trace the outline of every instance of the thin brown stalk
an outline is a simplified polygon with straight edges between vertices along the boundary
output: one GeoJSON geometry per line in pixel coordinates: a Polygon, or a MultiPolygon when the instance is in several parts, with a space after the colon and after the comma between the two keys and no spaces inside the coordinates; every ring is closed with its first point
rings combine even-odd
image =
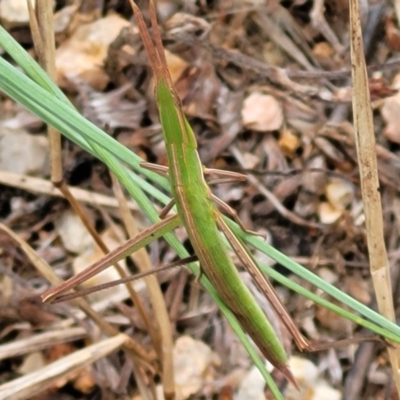
{"type": "MultiPolygon", "coordinates": [[[[45,179],[30,176],[23,174],[15,173],[2,170],[4,171],[0,171],[0,183],[3,185],[19,188],[32,193],[43,194],[50,196],[64,197],[61,191],[49,181],[45,179]]],[[[68,187],[69,190],[76,200],[82,203],[91,204],[95,206],[103,207],[118,208],[118,203],[115,198],[95,192],[75,187],[68,187]]],[[[138,211],[138,205],[130,201],[128,204],[129,209],[133,211],[138,211]]]]}
{"type": "MultiPolygon", "coordinates": [[[[52,9],[53,5],[53,0],[36,0],[35,5],[35,15],[33,12],[30,0],[28,2],[30,14],[30,23],[35,49],[37,53],[40,64],[54,82],[56,78],[55,55],[55,41],[54,32],[53,13],[52,9]]],[[[47,128],[50,148],[51,166],[51,174],[53,182],[61,182],[63,178],[62,173],[61,140],[61,136],[59,132],[49,125],[47,128]]]]}
{"type": "Polygon", "coordinates": [[[97,360],[108,355],[122,346],[130,339],[127,335],[121,333],[111,338],[107,338],[102,340],[83,349],[77,351],[49,364],[42,368],[0,385],[0,400],[6,400],[10,399],[17,400],[22,400],[30,398],[44,398],[39,395],[46,390],[53,387],[59,383],[60,379],[75,373],[76,373],[97,360]]]}
{"type": "MultiPolygon", "coordinates": [[[[351,58],[352,62],[354,128],[363,202],[366,225],[366,231],[371,273],[378,306],[380,313],[390,320],[395,321],[390,272],[390,267],[384,240],[383,220],[381,199],[379,189],[376,148],[371,105],[368,82],[359,15],[358,0],[350,0],[350,9],[351,58]]],[[[392,347],[388,347],[388,351],[394,379],[399,396],[400,394],[399,351],[398,345],[391,343],[392,347]]]]}
{"type": "Polygon", "coordinates": [[[8,343],[0,345],[0,360],[23,355],[32,352],[48,348],[58,343],[72,342],[73,341],[80,340],[88,336],[88,333],[86,329],[82,327],[71,327],[67,328],[63,327],[62,329],[53,329],[47,332],[39,333],[20,339],[16,339],[8,343]]]}
{"type": "MultiPolygon", "coordinates": [[[[157,278],[151,275],[144,278],[152,306],[160,338],[158,350],[162,364],[162,374],[163,386],[166,393],[170,392],[173,393],[175,388],[173,362],[173,341],[171,325],[166,305],[157,278]]],[[[125,226],[131,238],[139,232],[128,206],[127,202],[120,185],[116,178],[112,175],[113,181],[113,187],[115,195],[119,203],[121,212],[125,226]]],[[[139,269],[143,272],[153,269],[147,251],[143,248],[136,252],[132,257],[136,258],[139,269]]]]}

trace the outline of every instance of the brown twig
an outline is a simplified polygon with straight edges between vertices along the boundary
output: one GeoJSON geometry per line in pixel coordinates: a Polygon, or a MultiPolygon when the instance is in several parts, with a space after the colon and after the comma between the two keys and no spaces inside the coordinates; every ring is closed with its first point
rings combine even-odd
{"type": "MultiPolygon", "coordinates": [[[[378,307],[382,315],[386,316],[390,321],[395,321],[395,315],[392,296],[392,288],[390,274],[390,268],[384,238],[382,207],[380,195],[375,138],[370,98],[359,16],[359,6],[357,0],[350,0],[350,26],[353,91],[353,105],[354,125],[362,195],[364,207],[367,240],[370,263],[370,270],[374,286],[378,307]]],[[[389,356],[392,367],[392,371],[398,394],[400,394],[399,353],[398,345],[391,343],[394,347],[388,347],[389,356]]]]}

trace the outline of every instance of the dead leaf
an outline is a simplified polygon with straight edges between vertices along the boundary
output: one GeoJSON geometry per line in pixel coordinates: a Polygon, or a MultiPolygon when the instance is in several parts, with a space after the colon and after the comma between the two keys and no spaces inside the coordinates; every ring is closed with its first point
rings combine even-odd
{"type": "Polygon", "coordinates": [[[80,371],[79,372],[79,373],[74,380],[73,385],[75,389],[80,391],[80,392],[88,394],[90,392],[91,392],[96,384],[96,382],[93,376],[88,369],[84,369],[80,371]]]}
{"type": "Polygon", "coordinates": [[[0,169],[10,172],[34,176],[41,176],[46,174],[48,159],[48,139],[44,136],[36,135],[32,135],[21,129],[14,130],[2,127],[0,133],[0,169]],[[21,146],[22,142],[25,145],[21,146]]]}
{"type": "Polygon", "coordinates": [[[46,311],[47,306],[42,302],[39,296],[32,296],[23,299],[19,301],[17,310],[19,315],[22,320],[27,321],[36,327],[48,325],[54,322],[56,318],[54,315],[46,311]]]}
{"type": "Polygon", "coordinates": [[[169,72],[170,72],[173,83],[176,83],[181,76],[188,65],[188,63],[178,56],[166,50],[165,55],[168,67],[169,72]]]}
{"type": "Polygon", "coordinates": [[[283,112],[280,104],[273,96],[264,94],[259,92],[252,92],[244,101],[242,111],[242,116],[243,124],[246,128],[258,131],[271,131],[279,129],[282,125],[283,121],[283,112]]]}
{"type": "Polygon", "coordinates": [[[69,75],[76,76],[82,79],[95,89],[103,89],[110,79],[103,69],[102,65],[107,55],[108,47],[118,35],[122,28],[129,26],[130,22],[122,18],[115,14],[111,14],[106,17],[98,20],[92,23],[80,26],[69,39],[60,45],[56,52],[57,81],[60,86],[66,86],[69,81],[65,81],[65,77],[69,75]]]}
{"type": "Polygon", "coordinates": [[[76,254],[80,254],[89,247],[94,244],[94,241],[77,214],[70,210],[64,211],[56,223],[56,229],[59,235],[64,246],[68,251],[76,254]]]}
{"type": "Polygon", "coordinates": [[[386,39],[389,45],[392,49],[397,51],[400,50],[400,32],[394,22],[394,18],[393,15],[388,15],[385,19],[385,21],[384,26],[386,39]]]}
{"type": "MultiPolygon", "coordinates": [[[[389,140],[396,143],[400,143],[400,92],[395,95],[391,97],[385,99],[382,106],[381,111],[382,116],[386,123],[386,126],[383,133],[389,140]]],[[[400,89],[400,73],[394,79],[393,85],[396,89],[400,89]]]]}
{"type": "Polygon", "coordinates": [[[364,304],[370,304],[371,300],[370,289],[367,281],[360,276],[347,276],[345,282],[346,291],[348,294],[364,304]]]}
{"type": "Polygon", "coordinates": [[[291,130],[287,129],[283,129],[281,132],[278,142],[278,144],[282,151],[285,156],[289,157],[293,157],[296,150],[299,147],[300,143],[299,139],[291,130]]]}
{"type": "Polygon", "coordinates": [[[22,374],[28,374],[30,373],[38,370],[45,365],[45,361],[43,355],[43,353],[39,351],[28,354],[28,355],[25,356],[23,361],[19,368],[18,367],[18,372],[22,374]]]}
{"type": "Polygon", "coordinates": [[[354,186],[347,180],[336,178],[331,179],[325,187],[325,195],[330,204],[337,210],[343,210],[350,204],[354,197],[354,186]]]}
{"type": "Polygon", "coordinates": [[[28,24],[29,18],[28,9],[26,0],[0,0],[0,21],[6,30],[17,26],[28,24]]]}
{"type": "Polygon", "coordinates": [[[336,222],[342,215],[342,210],[338,210],[328,202],[321,202],[319,205],[318,209],[319,219],[323,224],[332,224],[336,222]]]}
{"type": "Polygon", "coordinates": [[[200,341],[197,341],[188,336],[181,336],[176,342],[174,348],[174,363],[176,390],[176,395],[178,400],[186,399],[201,390],[204,385],[206,379],[210,379],[213,374],[213,367],[216,362],[215,356],[207,345],[200,341]]]}

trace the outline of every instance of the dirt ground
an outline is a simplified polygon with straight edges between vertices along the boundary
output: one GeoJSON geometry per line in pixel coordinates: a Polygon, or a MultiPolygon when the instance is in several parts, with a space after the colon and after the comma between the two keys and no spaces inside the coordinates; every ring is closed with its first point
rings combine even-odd
{"type": "MultiPolygon", "coordinates": [[[[352,119],[348,4],[345,0],[185,1],[159,0],[157,6],[169,68],[187,116],[197,136],[201,161],[208,167],[248,174],[248,181],[212,185],[215,194],[234,208],[247,228],[264,234],[273,246],[366,305],[376,308],[369,266],[359,174],[352,119]]],[[[0,93],[0,222],[11,231],[0,230],[0,385],[21,377],[94,343],[103,335],[86,319],[78,315],[72,302],[44,306],[35,296],[49,288],[49,283],[36,269],[23,244],[27,244],[65,280],[102,255],[65,199],[56,194],[50,179],[48,143],[43,122],[0,93]],[[17,349],[1,353],[2,345],[19,344],[17,349]],[[40,335],[54,331],[59,332],[43,339],[40,335]]],[[[129,2],[124,0],[56,0],[55,10],[57,82],[84,116],[149,162],[166,165],[166,154],[152,92],[153,84],[144,51],[135,29],[129,2]]],[[[257,399],[263,392],[263,383],[249,375],[252,363],[215,305],[193,276],[181,268],[158,275],[173,329],[178,399],[219,398],[257,399]],[[262,387],[254,396],[249,388],[262,387]]],[[[400,37],[394,6],[387,1],[367,0],[360,3],[374,121],[386,244],[392,271],[393,297],[398,309],[400,215],[399,211],[400,131],[399,63],[400,37]]],[[[302,391],[297,392],[275,376],[287,399],[396,399],[396,394],[383,341],[365,341],[308,354],[300,353],[290,343],[289,335],[282,335],[302,391]]],[[[106,352],[100,360],[55,380],[45,391],[31,399],[118,399],[145,398],[140,387],[148,385],[160,392],[160,361],[134,364],[120,351],[106,352]]],[[[112,179],[106,167],[75,144],[62,139],[63,177],[83,206],[85,213],[110,248],[117,246],[127,237],[112,187],[112,179]]],[[[276,290],[303,334],[314,343],[332,342],[356,336],[372,336],[369,332],[277,284],[276,290]]],[[[132,336],[147,353],[155,352],[145,324],[122,287],[90,296],[90,302],[99,304],[99,313],[119,331],[132,336]]],[[[36,57],[28,21],[18,21],[0,8],[0,22],[31,55],[36,57]]],[[[174,260],[175,254],[162,240],[147,247],[148,256],[154,267],[174,260]]],[[[148,293],[139,285],[138,292],[145,310],[152,318],[148,293]]],[[[134,203],[129,204],[139,228],[147,223],[134,203]]],[[[129,273],[137,272],[138,259],[127,259],[123,265],[129,273]]],[[[300,283],[283,265],[275,264],[277,270],[300,283]]],[[[115,271],[98,279],[96,283],[118,278],[115,271]]],[[[179,237],[190,249],[184,229],[176,231],[179,237]]],[[[268,308],[267,301],[257,294],[262,307],[268,308]]],[[[306,288],[314,290],[310,284],[301,282],[306,288]]]]}

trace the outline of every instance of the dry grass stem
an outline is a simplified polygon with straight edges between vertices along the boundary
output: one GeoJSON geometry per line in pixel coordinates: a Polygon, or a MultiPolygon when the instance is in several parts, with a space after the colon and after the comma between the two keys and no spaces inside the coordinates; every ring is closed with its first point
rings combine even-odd
{"type": "Polygon", "coordinates": [[[58,380],[84,368],[99,359],[122,347],[130,338],[124,334],[119,334],[113,337],[105,339],[64,357],[38,370],[0,386],[0,400],[24,400],[41,393],[47,388],[51,387],[58,380]]]}
{"type": "MultiPolygon", "coordinates": [[[[156,332],[159,337],[159,343],[155,342],[156,350],[158,350],[162,364],[164,392],[169,393],[173,393],[175,389],[173,362],[172,356],[173,346],[172,328],[163,294],[161,290],[156,276],[149,276],[144,278],[149,295],[156,323],[157,332],[152,329],[153,338],[156,332]]],[[[133,217],[128,207],[128,204],[121,187],[118,181],[113,176],[113,186],[115,195],[119,203],[123,221],[130,236],[132,237],[138,233],[138,229],[133,217]]],[[[136,252],[131,256],[135,261],[141,271],[143,272],[151,270],[152,267],[149,255],[144,247],[136,252]]]]}
{"type": "MultiPolygon", "coordinates": [[[[64,197],[63,193],[49,181],[44,179],[15,173],[6,171],[0,171],[0,184],[22,189],[32,193],[42,194],[44,195],[60,197],[64,197]]],[[[117,199],[105,195],[76,187],[69,187],[69,190],[75,199],[81,203],[85,203],[94,207],[102,206],[103,207],[118,208],[119,206],[117,199]]],[[[132,211],[138,211],[137,205],[131,201],[127,201],[128,208],[132,211]]]]}
{"type": "Polygon", "coordinates": [[[81,327],[72,327],[70,328],[56,329],[41,333],[6,344],[0,346],[0,360],[22,355],[31,352],[48,348],[57,343],[61,343],[65,342],[78,340],[87,337],[87,330],[81,327]]]}
{"type": "MultiPolygon", "coordinates": [[[[351,58],[352,62],[354,127],[362,193],[364,208],[366,231],[370,263],[370,269],[379,311],[390,320],[395,321],[395,315],[393,302],[389,260],[388,259],[384,237],[382,206],[379,188],[378,171],[375,138],[368,82],[359,15],[358,0],[351,0],[350,5],[351,58]]],[[[400,395],[399,346],[393,342],[391,347],[387,347],[392,367],[393,374],[399,396],[400,395]]]]}

